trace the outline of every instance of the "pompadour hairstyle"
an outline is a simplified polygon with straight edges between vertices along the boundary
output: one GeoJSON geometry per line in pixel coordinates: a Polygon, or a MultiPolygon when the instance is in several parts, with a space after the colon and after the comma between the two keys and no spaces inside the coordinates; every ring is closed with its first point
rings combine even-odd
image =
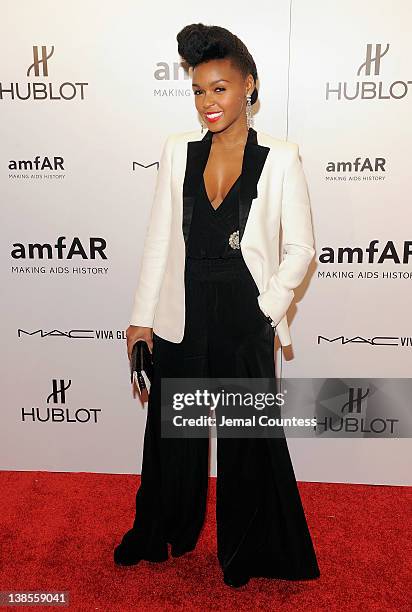
{"type": "Polygon", "coordinates": [[[194,68],[199,64],[214,59],[221,59],[228,58],[240,71],[245,79],[248,74],[252,74],[255,82],[255,87],[251,97],[251,104],[255,103],[258,97],[258,92],[256,86],[256,82],[258,78],[256,66],[253,58],[244,44],[238,37],[223,27],[206,25],[201,23],[186,25],[177,35],[178,49],[178,53],[184,61],[183,64],[186,70],[190,67],[194,68]]]}

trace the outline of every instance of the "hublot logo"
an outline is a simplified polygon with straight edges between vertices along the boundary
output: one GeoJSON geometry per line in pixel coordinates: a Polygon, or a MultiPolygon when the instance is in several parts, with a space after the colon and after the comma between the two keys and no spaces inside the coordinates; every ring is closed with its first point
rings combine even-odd
{"type": "MultiPolygon", "coordinates": [[[[6,83],[0,82],[0,100],[7,100],[11,101],[20,100],[24,101],[28,100],[69,101],[75,99],[85,100],[85,87],[89,84],[86,82],[65,82],[57,84],[49,81],[43,81],[37,80],[23,83],[17,82],[6,83]]],[[[48,53],[46,45],[32,47],[33,60],[27,69],[26,76],[41,77],[45,79],[49,77],[49,60],[54,54],[54,47],[53,45],[48,53]]]]}
{"type": "MultiPolygon", "coordinates": [[[[409,87],[412,82],[411,80],[397,80],[388,84],[381,81],[369,80],[361,80],[354,83],[344,82],[333,83],[329,82],[326,83],[326,100],[348,101],[357,99],[366,100],[398,100],[406,97],[409,93],[409,87]]],[[[380,76],[381,68],[381,60],[386,55],[389,50],[390,45],[386,44],[384,51],[380,42],[374,45],[369,43],[366,47],[365,59],[360,65],[356,73],[358,77],[363,73],[365,77],[374,76],[380,76]]]]}
{"type": "Polygon", "coordinates": [[[345,435],[356,436],[358,435],[370,437],[380,436],[381,437],[395,437],[398,433],[400,421],[396,418],[389,418],[375,409],[374,411],[372,402],[369,410],[366,400],[370,394],[370,388],[363,389],[362,387],[350,387],[347,389],[348,399],[340,408],[340,413],[333,414],[332,404],[329,410],[323,408],[328,403],[322,397],[322,408],[316,416],[316,423],[315,430],[317,435],[321,436],[326,433],[337,433],[345,435]]]}
{"type": "Polygon", "coordinates": [[[95,408],[74,408],[66,407],[66,392],[71,386],[72,381],[70,380],[66,383],[64,379],[52,379],[52,388],[51,392],[46,399],[46,404],[52,404],[52,407],[43,407],[21,408],[21,422],[52,423],[74,423],[78,424],[91,423],[98,423],[98,414],[102,410],[95,408]],[[61,407],[55,406],[57,404],[63,405],[61,407]]]}
{"type": "Polygon", "coordinates": [[[27,76],[29,77],[32,70],[34,70],[34,76],[40,76],[40,67],[42,70],[42,76],[49,77],[48,68],[48,59],[50,59],[54,52],[54,46],[51,47],[50,55],[47,55],[47,50],[46,46],[41,46],[41,59],[39,59],[39,46],[33,46],[33,63],[29,67],[27,71],[27,76]]]}

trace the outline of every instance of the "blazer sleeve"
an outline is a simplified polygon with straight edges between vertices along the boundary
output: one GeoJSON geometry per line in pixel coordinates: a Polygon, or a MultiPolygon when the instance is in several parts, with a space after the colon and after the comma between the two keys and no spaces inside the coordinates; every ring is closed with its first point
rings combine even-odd
{"type": "Polygon", "coordinates": [[[283,256],[278,269],[270,278],[267,289],[258,296],[258,301],[263,312],[271,317],[276,326],[286,313],[294,297],[294,289],[300,285],[306,274],[310,263],[315,254],[310,203],[306,181],[299,155],[299,145],[289,142],[291,152],[285,169],[283,183],[281,215],[281,222],[283,234],[283,256]]]}
{"type": "Polygon", "coordinates": [[[173,135],[169,135],[163,145],[148,226],[145,237],[137,286],[135,293],[130,325],[153,327],[154,315],[160,292],[161,285],[166,265],[170,236],[172,212],[171,185],[171,171],[173,140],[173,135]]]}

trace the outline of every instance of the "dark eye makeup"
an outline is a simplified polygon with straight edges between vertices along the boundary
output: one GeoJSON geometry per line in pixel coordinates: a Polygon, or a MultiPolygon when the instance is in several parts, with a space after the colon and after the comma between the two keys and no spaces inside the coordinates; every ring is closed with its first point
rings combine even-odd
{"type": "MultiPolygon", "coordinates": [[[[224,87],[217,87],[216,86],[215,91],[218,90],[226,91],[224,87]]],[[[196,95],[200,92],[203,91],[198,89],[199,90],[193,90],[194,95],[196,95]]]]}

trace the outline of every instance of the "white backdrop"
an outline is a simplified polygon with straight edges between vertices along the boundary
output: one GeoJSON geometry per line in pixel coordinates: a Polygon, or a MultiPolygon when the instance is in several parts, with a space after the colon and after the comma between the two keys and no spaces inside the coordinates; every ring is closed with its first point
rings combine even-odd
{"type": "MultiPolygon", "coordinates": [[[[2,469],[140,473],[146,411],[131,394],[125,335],[129,320],[161,146],[166,134],[200,128],[188,77],[178,65],[176,34],[186,24],[196,22],[226,26],[244,41],[255,59],[260,79],[255,129],[298,143],[311,197],[317,254],[288,314],[294,350],[285,350],[282,377],[408,377],[411,370],[411,260],[403,256],[404,242],[411,239],[409,144],[412,136],[411,109],[411,42],[408,29],[401,27],[412,18],[412,6],[406,1],[335,2],[292,0],[223,3],[210,0],[205,8],[179,0],[161,5],[125,0],[113,4],[89,0],[61,3],[6,0],[1,5],[3,32],[0,42],[0,181],[2,208],[2,416],[0,459],[2,469]],[[400,260],[379,261],[379,256],[391,240],[400,260]],[[369,262],[366,249],[371,241],[378,240],[375,259],[369,262]],[[352,261],[337,251],[343,247],[359,250],[352,261]]],[[[290,439],[289,445],[298,480],[410,484],[410,444],[408,439],[366,439],[326,440],[290,439]]],[[[211,473],[216,475],[215,444],[211,473]]]]}

